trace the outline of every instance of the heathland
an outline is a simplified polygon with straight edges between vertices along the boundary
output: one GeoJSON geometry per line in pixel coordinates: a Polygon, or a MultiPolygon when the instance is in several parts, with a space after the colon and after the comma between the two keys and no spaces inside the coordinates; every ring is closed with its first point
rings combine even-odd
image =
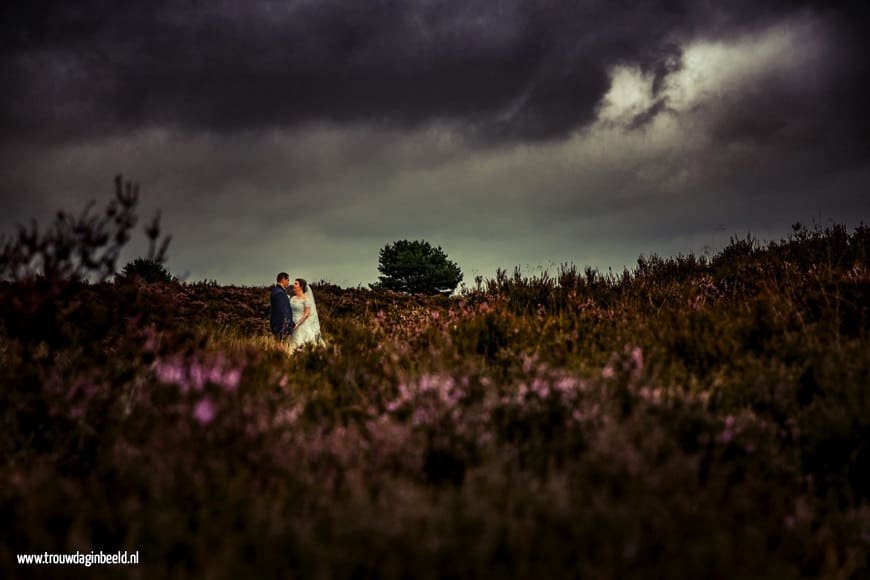
{"type": "Polygon", "coordinates": [[[107,573],[116,577],[461,578],[860,578],[870,574],[870,377],[868,228],[796,226],[789,239],[761,244],[747,236],[708,256],[642,257],[633,270],[611,275],[567,265],[548,276],[501,272],[452,297],[426,297],[314,284],[327,346],[292,352],[268,336],[268,288],[230,287],[210,283],[148,282],[131,278],[99,282],[13,275],[0,285],[0,458],[0,575],[11,578],[27,571],[15,563],[16,553],[139,550],[140,566],[41,570],[70,577],[107,573]]]}

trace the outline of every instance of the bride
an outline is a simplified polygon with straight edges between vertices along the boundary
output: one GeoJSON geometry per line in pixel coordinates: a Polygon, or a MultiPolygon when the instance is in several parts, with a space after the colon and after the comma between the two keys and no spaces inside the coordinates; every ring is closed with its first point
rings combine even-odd
{"type": "Polygon", "coordinates": [[[294,295],[290,299],[290,305],[295,323],[292,330],[292,341],[295,347],[300,347],[307,343],[322,344],[320,324],[315,299],[311,288],[304,279],[294,279],[293,288],[294,295]]]}

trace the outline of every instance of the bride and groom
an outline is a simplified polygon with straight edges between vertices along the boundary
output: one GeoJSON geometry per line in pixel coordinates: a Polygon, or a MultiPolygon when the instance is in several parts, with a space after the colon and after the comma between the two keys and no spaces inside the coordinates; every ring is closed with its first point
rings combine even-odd
{"type": "Polygon", "coordinates": [[[313,291],[304,279],[298,278],[294,280],[291,287],[289,275],[285,272],[281,272],[276,277],[277,284],[271,289],[271,306],[270,327],[273,334],[279,340],[290,339],[296,348],[308,343],[318,344],[322,341],[318,314],[313,291]]]}

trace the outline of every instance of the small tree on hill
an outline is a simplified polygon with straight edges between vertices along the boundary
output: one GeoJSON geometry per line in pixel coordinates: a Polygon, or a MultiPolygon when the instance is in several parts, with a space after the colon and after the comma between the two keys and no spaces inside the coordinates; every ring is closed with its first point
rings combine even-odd
{"type": "Polygon", "coordinates": [[[137,279],[149,283],[170,283],[176,280],[165,267],[167,249],[172,237],[166,235],[158,249],[160,214],[158,213],[149,225],[145,226],[145,233],[149,240],[149,250],[146,258],[139,257],[125,265],[121,273],[115,279],[120,282],[125,282],[137,279]]]}
{"type": "Polygon", "coordinates": [[[130,280],[138,278],[147,283],[163,282],[168,283],[173,281],[173,278],[169,272],[162,263],[154,259],[149,259],[140,257],[125,265],[121,274],[122,279],[130,280]]]}
{"type": "Polygon", "coordinates": [[[461,270],[457,264],[449,260],[441,247],[434,248],[427,242],[402,240],[386,246],[380,250],[378,270],[381,274],[379,281],[375,286],[401,292],[428,294],[447,294],[453,291],[463,278],[461,270]]]}

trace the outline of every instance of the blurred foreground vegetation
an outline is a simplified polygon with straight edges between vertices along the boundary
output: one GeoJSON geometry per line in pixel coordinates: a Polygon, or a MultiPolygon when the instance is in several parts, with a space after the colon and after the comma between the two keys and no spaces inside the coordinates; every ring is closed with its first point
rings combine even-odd
{"type": "Polygon", "coordinates": [[[314,284],[328,347],[294,352],[267,336],[268,289],[125,279],[97,282],[21,279],[0,284],[0,521],[0,576],[130,577],[461,578],[862,578],[870,574],[870,380],[868,227],[796,228],[788,240],[763,245],[739,238],[714,257],[640,258],[636,270],[612,277],[566,265],[551,276],[501,273],[456,297],[423,297],[314,284]],[[140,566],[25,570],[14,562],[16,552],[74,552],[140,550],[140,566]]]}

